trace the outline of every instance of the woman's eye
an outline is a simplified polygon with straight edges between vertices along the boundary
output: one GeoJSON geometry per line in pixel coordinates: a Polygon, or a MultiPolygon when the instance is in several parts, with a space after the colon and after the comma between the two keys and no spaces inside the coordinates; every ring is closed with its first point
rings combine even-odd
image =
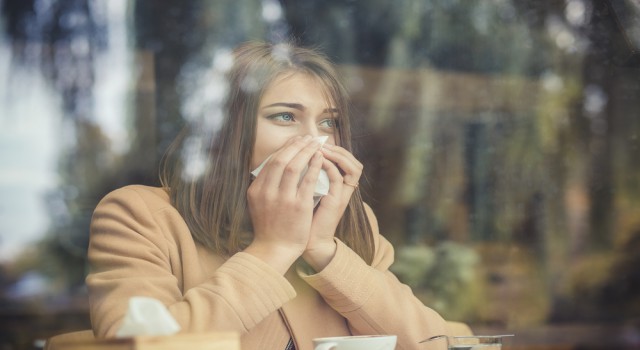
{"type": "Polygon", "coordinates": [[[336,119],[326,119],[321,121],[320,126],[326,128],[330,128],[332,129],[337,128],[338,124],[336,119]]]}
{"type": "Polygon", "coordinates": [[[269,119],[282,122],[292,122],[295,120],[293,115],[289,113],[278,113],[280,114],[276,114],[269,116],[269,119]]]}

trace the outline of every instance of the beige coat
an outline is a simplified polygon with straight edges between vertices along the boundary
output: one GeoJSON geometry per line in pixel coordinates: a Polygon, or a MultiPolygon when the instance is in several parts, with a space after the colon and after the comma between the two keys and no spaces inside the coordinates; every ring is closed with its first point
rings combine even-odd
{"type": "Polygon", "coordinates": [[[446,323],[437,313],[422,304],[413,294],[409,287],[400,283],[388,269],[393,261],[393,249],[390,243],[379,234],[375,217],[369,212],[376,240],[376,253],[371,267],[339,240],[336,255],[328,266],[319,273],[308,275],[293,267],[284,277],[253,255],[241,252],[225,260],[194,242],[185,222],[169,201],[168,195],[163,189],[143,186],[128,186],[110,193],[97,206],[92,220],[89,256],[92,270],[87,278],[92,326],[97,337],[113,337],[126,313],[128,299],[133,296],[153,297],[164,303],[185,332],[220,331],[235,331],[241,334],[242,349],[284,349],[291,336],[298,350],[312,349],[311,339],[326,336],[373,334],[394,334],[398,336],[397,349],[426,349],[425,344],[418,345],[418,341],[434,335],[446,333],[446,323]]]}

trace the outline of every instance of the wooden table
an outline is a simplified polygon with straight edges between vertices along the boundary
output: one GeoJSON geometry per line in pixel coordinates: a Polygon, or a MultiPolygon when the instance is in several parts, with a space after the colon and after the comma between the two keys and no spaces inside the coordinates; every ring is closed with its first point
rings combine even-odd
{"type": "Polygon", "coordinates": [[[201,350],[240,350],[240,338],[237,333],[229,332],[202,333],[190,334],[180,334],[169,336],[140,336],[128,338],[96,340],[91,331],[81,331],[79,332],[67,333],[49,339],[45,347],[46,350],[156,350],[171,350],[178,349],[201,350]]]}

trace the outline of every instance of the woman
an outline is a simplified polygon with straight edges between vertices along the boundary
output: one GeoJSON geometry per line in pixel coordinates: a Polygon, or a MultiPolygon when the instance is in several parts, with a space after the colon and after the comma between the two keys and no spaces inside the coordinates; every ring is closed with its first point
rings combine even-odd
{"type": "Polygon", "coordinates": [[[209,164],[204,173],[195,178],[185,177],[180,155],[185,152],[179,145],[170,151],[162,177],[164,188],[129,186],[107,195],[96,208],[91,227],[89,259],[93,269],[88,279],[93,330],[99,338],[113,336],[121,323],[130,297],[140,295],[156,298],[164,304],[185,332],[234,331],[241,333],[242,349],[310,349],[314,337],[367,334],[398,334],[398,349],[426,349],[417,342],[434,335],[447,333],[446,324],[437,313],[423,305],[388,269],[393,261],[393,247],[379,233],[376,219],[370,208],[363,203],[358,188],[363,165],[351,154],[348,102],[347,94],[328,60],[314,51],[283,44],[248,43],[234,51],[234,64],[228,74],[228,94],[225,121],[207,149],[209,164]],[[323,170],[330,181],[329,191],[314,208],[314,185],[323,170]],[[255,179],[250,172],[263,162],[264,166],[255,179]],[[314,139],[326,135],[329,141],[323,146],[314,139]]]}

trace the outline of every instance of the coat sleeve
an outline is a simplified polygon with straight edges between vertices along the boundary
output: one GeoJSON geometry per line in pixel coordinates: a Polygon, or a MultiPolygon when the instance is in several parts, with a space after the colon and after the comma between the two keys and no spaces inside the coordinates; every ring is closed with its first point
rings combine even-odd
{"type": "Polygon", "coordinates": [[[233,331],[244,334],[295,296],[295,291],[286,279],[266,264],[247,253],[237,253],[226,261],[200,284],[186,291],[182,290],[182,283],[172,272],[176,244],[157,222],[155,214],[150,208],[147,200],[136,189],[123,188],[108,195],[99,203],[92,218],[88,256],[92,270],[87,278],[92,326],[96,335],[101,338],[114,336],[125,315],[129,298],[133,296],[145,296],[157,299],[165,304],[184,332],[217,331],[233,331]]]}
{"type": "Polygon", "coordinates": [[[418,344],[419,341],[434,335],[447,334],[447,324],[438,313],[424,305],[413,293],[409,286],[402,284],[389,269],[393,261],[394,250],[391,244],[379,234],[377,222],[368,206],[367,211],[376,239],[376,252],[371,267],[348,247],[337,239],[338,248],[332,261],[321,272],[311,275],[301,275],[303,279],[319,292],[328,304],[347,319],[352,333],[357,335],[376,334],[393,334],[398,336],[397,349],[426,349],[425,344],[418,344]]]}

